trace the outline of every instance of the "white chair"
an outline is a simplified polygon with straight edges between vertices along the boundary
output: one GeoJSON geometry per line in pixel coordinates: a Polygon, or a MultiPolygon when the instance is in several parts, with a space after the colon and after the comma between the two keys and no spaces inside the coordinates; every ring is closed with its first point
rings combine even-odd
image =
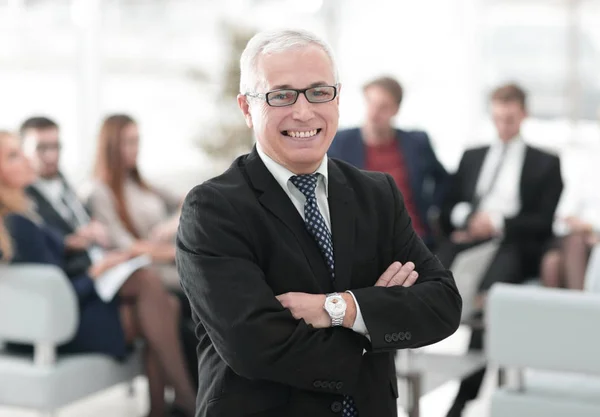
{"type": "Polygon", "coordinates": [[[490,417],[562,417],[566,416],[589,417],[600,417],[600,333],[597,328],[600,315],[600,294],[549,288],[497,284],[492,287],[488,298],[486,354],[490,362],[506,371],[507,384],[493,393],[490,417]]]}
{"type": "Polygon", "coordinates": [[[61,407],[120,383],[131,381],[143,372],[141,356],[137,351],[122,363],[104,355],[94,354],[81,354],[57,355],[56,347],[72,338],[78,326],[78,303],[74,290],[63,272],[58,267],[43,265],[0,265],[0,341],[26,344],[35,346],[33,355],[13,353],[0,345],[0,404],[32,409],[49,415],[61,407]]]}

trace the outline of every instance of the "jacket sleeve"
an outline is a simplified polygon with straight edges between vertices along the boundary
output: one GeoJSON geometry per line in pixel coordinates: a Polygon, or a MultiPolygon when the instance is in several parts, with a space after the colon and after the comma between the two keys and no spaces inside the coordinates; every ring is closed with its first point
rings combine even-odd
{"type": "Polygon", "coordinates": [[[315,329],[302,320],[295,320],[289,311],[281,306],[267,282],[254,254],[255,236],[250,234],[240,214],[220,190],[209,184],[204,184],[191,191],[183,205],[177,241],[177,264],[182,286],[189,300],[193,311],[202,323],[217,352],[234,372],[245,378],[267,380],[311,391],[350,394],[356,389],[363,351],[367,346],[367,339],[348,329],[339,328],[315,329]],[[336,381],[324,388],[319,381],[336,381]]]}
{"type": "Polygon", "coordinates": [[[462,301],[452,276],[431,253],[413,230],[410,218],[404,205],[402,198],[391,177],[386,174],[387,181],[391,191],[394,222],[391,242],[393,261],[399,261],[403,264],[412,260],[420,277],[412,287],[371,287],[353,290],[370,336],[373,352],[419,347],[437,342],[453,334],[459,326],[462,306],[462,301]]]}
{"type": "Polygon", "coordinates": [[[424,139],[424,152],[431,162],[432,168],[431,170],[435,186],[432,201],[434,206],[440,207],[448,189],[450,180],[450,176],[444,167],[439,161],[433,148],[429,136],[423,131],[424,139]]]}
{"type": "MultiPolygon", "coordinates": [[[[26,263],[51,264],[63,268],[63,261],[64,249],[60,243],[52,236],[45,234],[43,230],[30,220],[21,216],[10,216],[7,220],[7,227],[15,245],[15,256],[13,260],[14,263],[26,263]]],[[[95,293],[93,280],[86,274],[82,274],[70,279],[80,302],[84,302],[95,293]]]]}
{"type": "Polygon", "coordinates": [[[563,188],[563,184],[559,158],[553,156],[547,172],[537,190],[539,197],[537,207],[535,211],[521,212],[513,217],[505,218],[504,232],[507,239],[513,239],[517,240],[520,237],[534,237],[545,238],[551,235],[555,212],[558,205],[563,188]]]}
{"type": "Polygon", "coordinates": [[[467,200],[463,194],[464,184],[466,180],[466,171],[468,171],[468,154],[466,151],[462,157],[456,172],[449,177],[447,189],[441,205],[440,216],[440,226],[445,235],[449,236],[453,232],[455,228],[451,221],[452,211],[457,204],[467,200]]]}

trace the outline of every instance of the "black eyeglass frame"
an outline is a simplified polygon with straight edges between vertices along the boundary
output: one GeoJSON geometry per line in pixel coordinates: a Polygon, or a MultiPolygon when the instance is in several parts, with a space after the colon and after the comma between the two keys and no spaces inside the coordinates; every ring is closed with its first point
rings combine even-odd
{"type": "Polygon", "coordinates": [[[244,95],[248,97],[257,98],[265,100],[268,105],[272,107],[284,107],[292,105],[296,103],[300,95],[303,94],[309,103],[316,104],[327,103],[333,101],[337,97],[338,91],[338,85],[322,85],[301,89],[295,89],[289,88],[273,90],[265,93],[245,93],[244,95]],[[271,104],[269,97],[272,94],[281,92],[283,91],[292,91],[296,93],[296,95],[293,102],[287,104],[279,105],[275,105],[271,104]],[[306,93],[307,91],[317,89],[323,88],[325,87],[333,89],[333,94],[332,98],[325,101],[311,101],[306,93]]]}

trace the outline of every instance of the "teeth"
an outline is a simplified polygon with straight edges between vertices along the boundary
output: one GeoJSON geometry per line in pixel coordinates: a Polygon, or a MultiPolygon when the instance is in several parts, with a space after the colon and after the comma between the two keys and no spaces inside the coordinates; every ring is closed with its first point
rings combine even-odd
{"type": "Polygon", "coordinates": [[[317,128],[316,130],[306,131],[292,131],[288,130],[287,132],[288,136],[296,138],[307,138],[315,136],[318,132],[317,128]]]}

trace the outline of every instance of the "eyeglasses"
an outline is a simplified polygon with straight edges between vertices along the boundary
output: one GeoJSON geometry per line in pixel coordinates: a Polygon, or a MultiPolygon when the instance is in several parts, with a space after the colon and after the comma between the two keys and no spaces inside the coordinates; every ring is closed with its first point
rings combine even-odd
{"type": "Polygon", "coordinates": [[[36,151],[39,153],[43,153],[55,151],[60,151],[62,147],[60,143],[53,143],[49,144],[38,144],[36,147],[36,151]]]}
{"type": "Polygon", "coordinates": [[[337,95],[337,86],[318,86],[305,89],[280,89],[268,92],[263,94],[259,93],[246,93],[245,96],[264,99],[269,106],[280,107],[289,106],[295,104],[300,94],[304,94],[308,102],[313,103],[324,103],[329,102],[335,99],[337,95]]]}

